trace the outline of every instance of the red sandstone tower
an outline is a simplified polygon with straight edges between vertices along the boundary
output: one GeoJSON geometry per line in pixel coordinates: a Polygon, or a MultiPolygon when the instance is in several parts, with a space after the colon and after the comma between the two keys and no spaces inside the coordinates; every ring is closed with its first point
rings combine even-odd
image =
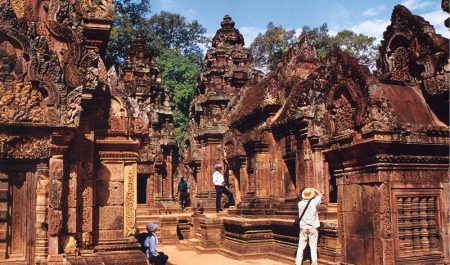
{"type": "Polygon", "coordinates": [[[217,163],[224,163],[224,152],[222,144],[223,136],[228,129],[229,113],[239,95],[241,90],[254,76],[255,72],[252,68],[252,56],[250,50],[244,47],[244,40],[242,35],[234,26],[234,21],[227,14],[221,23],[221,27],[213,38],[212,48],[208,50],[205,59],[205,66],[198,79],[197,86],[197,93],[190,105],[190,118],[185,144],[184,162],[190,169],[196,189],[194,201],[204,200],[205,206],[211,208],[214,204],[215,195],[212,177],[214,170],[213,166],[217,163]]]}

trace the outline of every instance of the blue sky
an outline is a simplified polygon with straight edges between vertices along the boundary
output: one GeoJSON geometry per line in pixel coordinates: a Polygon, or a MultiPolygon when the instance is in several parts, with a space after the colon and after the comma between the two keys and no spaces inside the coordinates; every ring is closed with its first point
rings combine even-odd
{"type": "Polygon", "coordinates": [[[448,14],[440,9],[441,1],[437,0],[406,0],[398,1],[380,0],[376,1],[364,0],[343,0],[339,1],[327,0],[151,0],[151,8],[152,14],[158,13],[162,10],[181,14],[191,20],[196,19],[206,28],[208,36],[213,36],[218,28],[224,15],[229,14],[236,23],[236,26],[244,36],[247,47],[259,32],[264,32],[267,23],[271,21],[277,25],[282,25],[288,29],[294,29],[299,32],[303,26],[318,27],[324,22],[328,23],[330,33],[334,34],[344,29],[349,29],[355,32],[377,37],[378,42],[389,21],[393,7],[398,4],[402,4],[409,8],[413,14],[422,16],[433,25],[438,33],[448,38],[450,34],[443,24],[448,14]]]}

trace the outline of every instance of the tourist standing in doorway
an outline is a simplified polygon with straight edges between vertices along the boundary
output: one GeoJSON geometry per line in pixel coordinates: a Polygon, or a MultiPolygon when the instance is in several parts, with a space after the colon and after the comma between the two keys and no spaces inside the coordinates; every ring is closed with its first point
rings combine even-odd
{"type": "Polygon", "coordinates": [[[311,188],[306,188],[302,193],[302,199],[298,204],[299,216],[301,219],[299,223],[300,226],[299,241],[295,265],[302,265],[303,256],[303,252],[305,248],[307,243],[309,243],[311,254],[311,265],[317,265],[317,253],[318,231],[320,224],[317,208],[320,203],[323,196],[317,189],[311,188]]]}
{"type": "Polygon", "coordinates": [[[181,204],[181,208],[184,209],[187,207],[188,199],[188,194],[189,184],[185,181],[183,176],[179,176],[179,178],[178,189],[177,194],[179,194],[180,204],[181,204]]]}
{"type": "Polygon", "coordinates": [[[225,184],[224,176],[221,172],[222,168],[221,164],[216,164],[215,167],[215,171],[213,174],[213,182],[215,186],[216,194],[216,212],[220,212],[222,211],[221,202],[222,193],[224,193],[228,198],[228,204],[230,208],[234,208],[235,203],[234,200],[233,194],[228,189],[225,184]]]}
{"type": "Polygon", "coordinates": [[[145,240],[144,245],[146,248],[146,255],[150,262],[155,265],[166,265],[168,258],[169,257],[162,252],[158,252],[156,248],[156,247],[159,243],[158,239],[155,233],[158,228],[157,224],[153,223],[148,223],[146,226],[147,230],[149,234],[147,238],[145,240]]]}

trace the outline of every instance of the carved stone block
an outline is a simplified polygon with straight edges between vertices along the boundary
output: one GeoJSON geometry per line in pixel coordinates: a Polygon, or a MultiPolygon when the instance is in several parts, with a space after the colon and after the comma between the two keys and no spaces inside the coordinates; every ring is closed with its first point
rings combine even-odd
{"type": "Polygon", "coordinates": [[[50,236],[57,236],[61,231],[63,224],[63,215],[61,210],[57,210],[50,208],[49,211],[49,215],[48,232],[50,236]]]}
{"type": "Polygon", "coordinates": [[[98,182],[97,183],[97,203],[99,206],[114,205],[122,205],[124,200],[124,190],[123,183],[121,182],[112,182],[100,181],[98,182]]]}
{"type": "Polygon", "coordinates": [[[123,229],[123,224],[124,220],[123,211],[124,211],[122,206],[105,206],[103,207],[99,207],[99,213],[98,220],[99,228],[103,230],[114,230],[123,229]]]}
{"type": "Polygon", "coordinates": [[[77,206],[77,190],[78,188],[76,179],[70,179],[69,182],[69,186],[68,203],[67,202],[68,207],[72,207],[73,208],[77,206]]]}
{"type": "Polygon", "coordinates": [[[90,207],[94,206],[93,205],[93,181],[86,181],[84,184],[84,186],[82,192],[82,202],[83,206],[90,207]]]}
{"type": "Polygon", "coordinates": [[[92,220],[93,209],[92,207],[84,206],[83,205],[82,212],[82,218],[81,216],[82,227],[83,231],[92,231],[93,219],[92,220]]]}
{"type": "Polygon", "coordinates": [[[50,207],[54,208],[55,209],[60,209],[62,206],[62,192],[63,186],[61,181],[52,179],[50,180],[50,184],[49,199],[50,199],[49,203],[50,207]]]}
{"type": "Polygon", "coordinates": [[[123,238],[123,230],[121,229],[119,230],[100,230],[95,232],[98,236],[99,241],[104,240],[104,241],[118,239],[123,238]]]}
{"type": "Polygon", "coordinates": [[[97,179],[99,180],[112,181],[123,181],[124,175],[124,167],[123,163],[101,163],[100,166],[98,173],[97,179]]]}
{"type": "Polygon", "coordinates": [[[76,208],[69,208],[68,211],[67,225],[67,229],[68,233],[76,233],[77,231],[77,213],[76,208]]]}

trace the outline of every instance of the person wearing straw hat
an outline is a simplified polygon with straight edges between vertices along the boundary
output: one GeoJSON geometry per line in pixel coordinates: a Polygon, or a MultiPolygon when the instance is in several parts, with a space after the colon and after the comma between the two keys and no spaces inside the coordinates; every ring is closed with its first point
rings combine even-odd
{"type": "Polygon", "coordinates": [[[169,257],[163,253],[165,252],[158,252],[156,248],[156,247],[159,243],[159,241],[155,233],[158,228],[158,225],[154,223],[149,223],[145,226],[149,234],[147,238],[145,239],[144,244],[147,250],[146,251],[146,255],[150,262],[155,265],[166,265],[168,258],[169,257]]]}
{"type": "Polygon", "coordinates": [[[234,198],[232,192],[226,187],[224,177],[222,173],[221,172],[222,168],[221,164],[216,164],[215,167],[215,171],[213,174],[213,182],[215,186],[216,194],[216,212],[218,213],[222,211],[221,202],[222,193],[226,195],[228,198],[228,204],[230,208],[234,208],[235,206],[234,198]]]}
{"type": "Polygon", "coordinates": [[[301,219],[299,223],[300,227],[299,239],[299,243],[297,251],[295,265],[301,265],[303,260],[303,252],[308,242],[310,247],[311,255],[311,265],[317,265],[317,252],[318,230],[320,226],[320,222],[318,214],[317,208],[321,201],[323,194],[314,188],[306,188],[302,193],[302,199],[298,204],[299,215],[301,219]]]}

